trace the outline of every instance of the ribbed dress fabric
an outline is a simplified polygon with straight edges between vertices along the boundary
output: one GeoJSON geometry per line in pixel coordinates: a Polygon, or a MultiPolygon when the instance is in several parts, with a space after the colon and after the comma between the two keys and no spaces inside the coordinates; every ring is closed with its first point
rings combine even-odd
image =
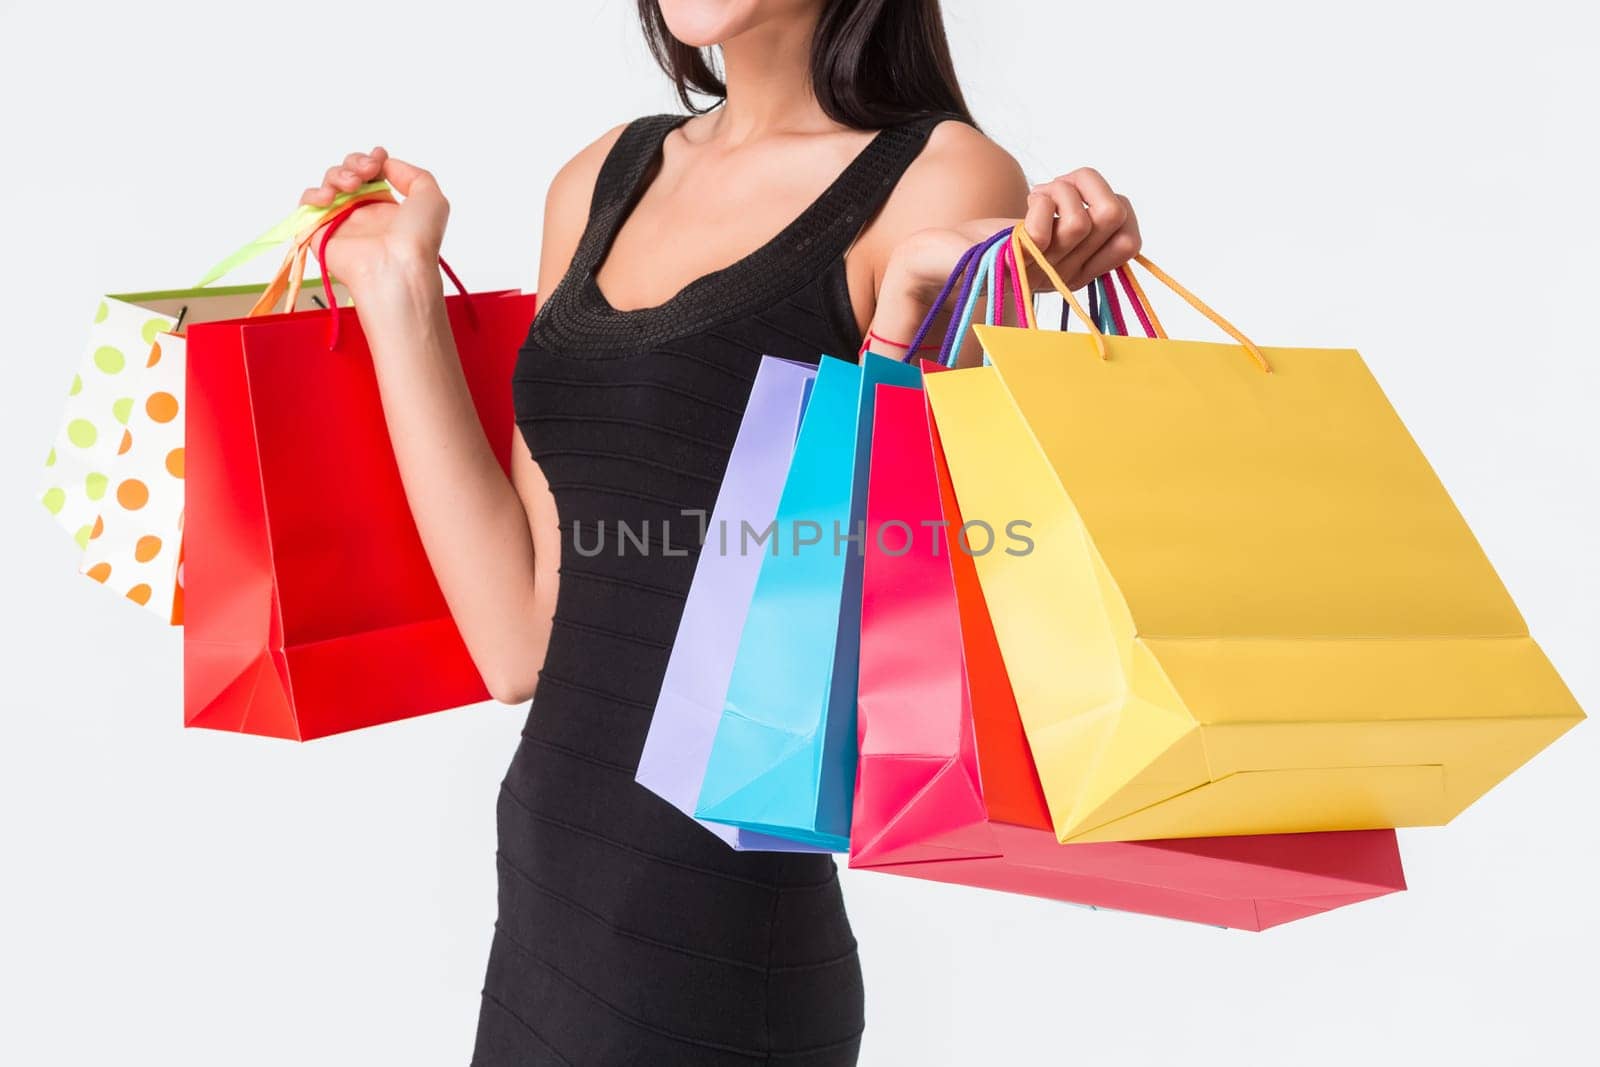
{"type": "Polygon", "coordinates": [[[498,917],[487,967],[472,1063],[477,1067],[588,1065],[831,1067],[856,1063],[864,1019],[863,979],[833,860],[825,855],[736,852],[633,780],[697,558],[701,518],[713,504],[760,358],[768,354],[815,364],[822,353],[853,360],[861,339],[845,283],[844,254],[924,144],[937,115],[887,128],[875,136],[820,197],[775,238],[728,268],[702,276],[660,306],[615,310],[600,292],[594,276],[623,220],[653,176],[663,140],[686,117],[665,115],[637,119],[622,133],[598,173],[588,222],[568,272],[541,308],[515,364],[513,394],[517,423],[554,496],[561,525],[560,577],[553,631],[523,733],[498,799],[498,917]]]}

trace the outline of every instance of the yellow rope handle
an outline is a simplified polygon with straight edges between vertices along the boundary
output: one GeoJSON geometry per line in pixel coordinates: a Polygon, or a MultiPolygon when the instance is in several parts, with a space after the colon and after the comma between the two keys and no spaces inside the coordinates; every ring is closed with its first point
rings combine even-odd
{"type": "Polygon", "coordinates": [[[1041,268],[1068,306],[1085,325],[1093,338],[1100,359],[1107,359],[1109,355],[1104,337],[1095,324],[1057,272],[1019,222],[1012,229],[1011,241],[1017,266],[1016,280],[1020,290],[1028,329],[1038,329],[1033,304],[1033,294],[1028,278],[1025,255],[1030,258],[1041,268]]]}
{"type": "MultiPolygon", "coordinates": [[[[1234,326],[1147,258],[1141,254],[1134,259],[1161,282],[1240,344],[1245,349],[1264,372],[1271,373],[1273,368],[1258,346],[1234,326]]],[[[1146,308],[1150,307],[1148,300],[1144,300],[1146,308]]],[[[1143,293],[1140,289],[1140,296],[1143,301],[1143,293]]]]}
{"type": "MultiPolygon", "coordinates": [[[[1017,280],[1022,294],[1028,328],[1037,328],[1032,302],[1032,292],[1024,264],[1024,253],[1040,267],[1075,315],[1084,323],[1095,339],[1097,351],[1103,360],[1109,357],[1104,337],[1049,261],[1025,230],[1022,223],[1013,226],[1011,241],[1018,265],[1017,280]]],[[[1273,368],[1258,346],[1240,331],[1141,253],[1134,259],[1161,282],[1240,344],[1264,372],[1271,373],[1273,368]]],[[[1152,326],[1159,338],[1167,338],[1166,332],[1157,319],[1152,305],[1131,268],[1125,274],[1150,317],[1152,326]]]]}

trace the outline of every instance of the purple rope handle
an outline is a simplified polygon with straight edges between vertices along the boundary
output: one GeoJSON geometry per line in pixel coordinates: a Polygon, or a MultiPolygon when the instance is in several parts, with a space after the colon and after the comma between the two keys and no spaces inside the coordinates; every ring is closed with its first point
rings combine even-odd
{"type": "Polygon", "coordinates": [[[934,321],[958,280],[962,278],[978,251],[978,246],[973,246],[964,253],[947,279],[918,329],[901,361],[909,362],[914,354],[920,350],[933,325],[934,321]]]}
{"type": "MultiPolygon", "coordinates": [[[[1127,336],[1127,327],[1122,307],[1113,282],[1113,272],[1117,281],[1121,282],[1127,301],[1132,307],[1147,337],[1154,339],[1157,335],[1148,314],[1131,283],[1125,265],[1096,279],[1100,283],[1098,289],[1093,283],[1087,288],[1089,317],[1099,326],[1100,322],[1100,308],[1097,296],[1102,291],[1116,335],[1127,336]]],[[[1067,330],[1072,319],[1070,308],[1063,306],[1061,314],[1061,330],[1067,330]]]]}
{"type": "MultiPolygon", "coordinates": [[[[1011,233],[1007,229],[969,248],[960,258],[929,309],[901,361],[908,362],[922,348],[937,316],[958,283],[962,284],[961,295],[956,304],[956,308],[963,307],[975,277],[977,263],[983,252],[998,239],[1011,233]]],[[[942,362],[950,343],[947,329],[947,337],[941,347],[940,358],[942,362]]]]}

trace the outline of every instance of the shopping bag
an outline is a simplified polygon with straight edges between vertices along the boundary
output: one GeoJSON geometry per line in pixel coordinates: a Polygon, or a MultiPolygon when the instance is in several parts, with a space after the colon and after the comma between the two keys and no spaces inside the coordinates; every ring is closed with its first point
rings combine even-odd
{"type": "MultiPolygon", "coordinates": [[[[1141,257],[1140,262],[1234,336],[1232,345],[1102,336],[999,326],[975,328],[992,366],[931,376],[927,388],[963,516],[1030,521],[1036,548],[1024,557],[993,553],[974,560],[1059,840],[1079,842],[1440,824],[1583,717],[1435,475],[1356,351],[1257,347],[1141,257]]],[[[1019,228],[1014,247],[1051,269],[1019,228]]]]}
{"type": "MultiPolygon", "coordinates": [[[[974,572],[974,552],[1022,552],[1029,546],[1025,527],[997,531],[979,519],[969,528],[962,519],[922,389],[881,384],[878,389],[869,462],[858,677],[858,765],[850,850],[851,866],[872,867],[1001,856],[990,820],[1032,827],[1045,806],[974,572]]],[[[907,359],[921,351],[940,311],[954,291],[955,304],[936,359],[921,363],[924,376],[953,367],[982,293],[987,293],[986,322],[1000,322],[1008,280],[1021,301],[1007,228],[974,245],[960,258],[907,349],[907,359]]]]}
{"type": "Polygon", "coordinates": [[[179,410],[183,377],[182,342],[169,336],[176,319],[137,295],[105,296],[98,303],[81,361],[71,383],[64,412],[47,457],[38,499],[73,537],[81,553],[78,570],[170,623],[182,621],[176,607],[177,562],[181,541],[183,454],[179,410]]]}
{"type": "Polygon", "coordinates": [[[855,766],[855,694],[859,631],[861,542],[874,387],[881,382],[914,384],[917,368],[868,352],[859,364],[822,356],[779,502],[769,555],[764,555],[744,626],[696,809],[696,817],[838,851],[847,849],[855,766]]]}
{"type": "MultiPolygon", "coordinates": [[[[1255,931],[1405,888],[1393,830],[1065,845],[1057,843],[973,565],[975,554],[1027,551],[1027,532],[964,524],[921,390],[887,385],[878,387],[869,478],[862,603],[858,714],[859,760],[849,864],[860,868],[1255,931]]],[[[1123,329],[1112,289],[1098,301],[1113,329],[1123,329]]],[[[989,315],[1000,304],[990,285],[989,315]]]]}
{"type": "Polygon", "coordinates": [[[919,391],[883,385],[877,397],[873,458],[896,456],[892,475],[870,481],[862,614],[858,779],[850,865],[857,868],[1256,931],[1406,888],[1395,833],[1388,829],[1062,845],[1056,840],[973,567],[976,553],[1026,550],[1014,534],[963,525],[919,391]]]}
{"type": "MultiPolygon", "coordinates": [[[[188,498],[185,515],[184,697],[186,725],[303,740],[486,700],[489,695],[454,625],[415,528],[394,457],[372,362],[354,310],[328,299],[329,309],[193,324],[188,335],[188,498]]],[[[490,449],[508,472],[513,431],[510,380],[515,354],[534,316],[534,295],[508,291],[447,297],[446,311],[466,381],[490,449]]],[[[294,296],[300,273],[288,259],[267,292],[294,296]]]]}
{"type": "MultiPolygon", "coordinates": [[[[687,814],[693,813],[704,778],[742,630],[763,558],[762,548],[751,544],[772,526],[816,367],[767,355],[760,362],[706,531],[636,773],[636,780],[687,814]]],[[[789,851],[816,848],[749,830],[701,820],[701,824],[735,849],[789,851]]]]}
{"type": "MultiPolygon", "coordinates": [[[[229,271],[287,240],[297,256],[316,221],[356,200],[386,195],[381,181],[340,195],[327,207],[304,206],[220,264],[191,288],[109,295],[99,301],[56,437],[47,455],[38,499],[73,537],[81,551],[78,570],[173,625],[182,623],[182,537],[185,457],[184,434],[185,346],[181,325],[243,316],[266,297],[264,285],[222,287],[212,284],[229,271]]],[[[309,309],[314,298],[308,289],[299,306],[309,309]]]]}

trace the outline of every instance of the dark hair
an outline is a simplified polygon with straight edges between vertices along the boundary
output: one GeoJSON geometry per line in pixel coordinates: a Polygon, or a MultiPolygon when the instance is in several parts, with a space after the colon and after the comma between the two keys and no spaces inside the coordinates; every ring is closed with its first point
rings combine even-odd
{"type": "MultiPolygon", "coordinates": [[[[931,113],[956,115],[975,126],[954,71],[938,0],[825,0],[813,39],[810,68],[813,91],[826,115],[853,128],[874,129],[931,113]]],[[[652,55],[676,85],[679,98],[690,112],[705,113],[726,97],[726,86],[708,51],[688,46],[671,35],[657,0],[638,0],[639,19],[652,55]],[[696,104],[691,93],[718,98],[709,105],[696,104]]]]}

